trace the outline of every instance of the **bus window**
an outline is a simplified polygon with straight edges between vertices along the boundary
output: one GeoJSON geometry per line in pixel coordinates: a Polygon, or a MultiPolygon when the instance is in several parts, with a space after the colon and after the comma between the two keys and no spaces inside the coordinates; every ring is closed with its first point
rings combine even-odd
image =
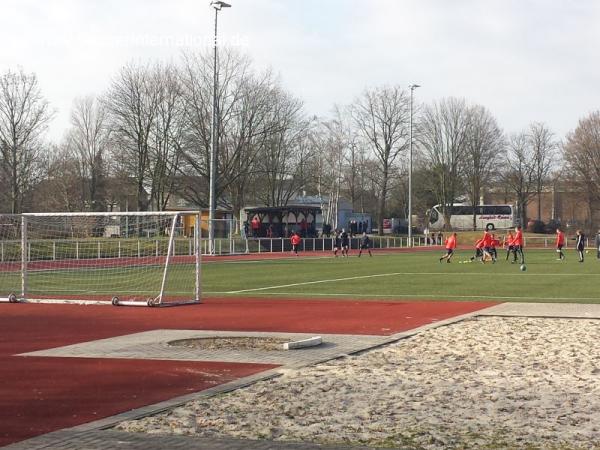
{"type": "Polygon", "coordinates": [[[502,205],[490,205],[488,206],[481,207],[479,208],[483,208],[483,214],[488,215],[511,215],[512,213],[511,208],[510,206],[502,205]]]}
{"type": "Polygon", "coordinates": [[[438,212],[434,209],[431,209],[429,213],[429,222],[433,224],[434,223],[435,223],[439,220],[439,216],[438,212]]]}

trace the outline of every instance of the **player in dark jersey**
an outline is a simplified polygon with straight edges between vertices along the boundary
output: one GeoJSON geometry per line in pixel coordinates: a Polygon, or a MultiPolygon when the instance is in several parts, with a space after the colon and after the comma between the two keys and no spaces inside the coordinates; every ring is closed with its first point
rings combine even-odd
{"type": "Polygon", "coordinates": [[[338,255],[338,251],[341,250],[341,240],[340,233],[338,229],[335,229],[334,231],[332,240],[333,244],[333,248],[334,256],[337,257],[338,255]]]}
{"type": "Polygon", "coordinates": [[[371,247],[371,241],[369,237],[366,232],[363,232],[360,242],[360,247],[358,257],[360,257],[362,253],[363,250],[367,250],[370,256],[372,257],[372,254],[370,249],[371,247]]]}
{"type": "Polygon", "coordinates": [[[340,235],[341,245],[342,256],[348,257],[349,250],[350,244],[350,239],[348,233],[344,230],[346,229],[342,229],[342,231],[340,235]]]}
{"type": "Polygon", "coordinates": [[[578,253],[579,258],[579,262],[582,263],[584,262],[585,239],[585,237],[584,233],[580,230],[577,230],[576,235],[576,249],[578,253]]]}

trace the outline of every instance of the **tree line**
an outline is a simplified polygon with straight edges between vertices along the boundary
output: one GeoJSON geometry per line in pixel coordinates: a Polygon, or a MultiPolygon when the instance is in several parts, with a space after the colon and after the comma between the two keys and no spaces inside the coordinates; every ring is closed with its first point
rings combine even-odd
{"type": "MultiPolygon", "coordinates": [[[[187,53],[176,63],[125,64],[113,77],[107,92],[74,100],[67,132],[61,142],[51,143],[44,138],[55,113],[43,95],[37,77],[22,70],[0,74],[0,208],[1,212],[54,211],[164,210],[176,199],[199,208],[207,208],[211,138],[213,59],[211,53],[187,53]]],[[[217,66],[220,81],[217,96],[219,119],[218,140],[217,197],[219,206],[233,211],[236,217],[245,205],[284,206],[299,194],[316,195],[328,202],[326,222],[333,224],[339,198],[349,199],[355,211],[371,213],[378,224],[385,217],[407,217],[408,154],[410,130],[410,90],[397,85],[367,88],[348,105],[336,105],[330,117],[322,118],[308,115],[301,99],[284,88],[280,79],[269,70],[258,71],[245,54],[222,48],[217,66]]],[[[600,111],[588,115],[562,141],[543,123],[533,122],[518,133],[507,135],[487,107],[450,97],[428,104],[413,105],[414,165],[413,174],[414,212],[422,217],[426,209],[438,203],[449,226],[451,205],[460,200],[476,206],[485,192],[502,191],[517,203],[523,223],[528,205],[560,173],[581,190],[590,206],[600,201],[600,111]]],[[[537,216],[542,216],[540,201],[537,216]]]]}

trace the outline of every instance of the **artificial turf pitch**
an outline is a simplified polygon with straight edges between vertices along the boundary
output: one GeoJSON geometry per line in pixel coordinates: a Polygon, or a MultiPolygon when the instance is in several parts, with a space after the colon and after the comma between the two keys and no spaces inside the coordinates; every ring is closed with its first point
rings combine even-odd
{"type": "Polygon", "coordinates": [[[600,297],[597,287],[600,282],[600,261],[590,254],[584,263],[579,263],[574,252],[563,261],[557,261],[555,252],[550,249],[525,251],[527,271],[522,272],[519,265],[506,261],[504,252],[500,252],[498,263],[468,262],[473,252],[459,250],[454,256],[451,263],[439,262],[440,252],[430,251],[383,254],[377,254],[371,258],[363,253],[361,258],[356,258],[356,253],[348,258],[305,258],[248,262],[215,263],[203,266],[203,284],[205,293],[223,295],[281,296],[338,297],[347,299],[426,300],[467,301],[482,300],[499,301],[599,303],[600,297]]]}
{"type": "MultiPolygon", "coordinates": [[[[519,264],[510,264],[501,250],[497,264],[469,262],[472,251],[458,250],[450,264],[437,262],[442,252],[432,251],[377,253],[372,258],[364,253],[360,259],[354,251],[349,258],[322,256],[306,253],[297,258],[281,258],[254,260],[251,255],[241,260],[212,260],[202,265],[202,290],[204,296],[338,298],[364,300],[395,300],[478,301],[564,302],[595,303],[600,302],[597,286],[600,282],[600,263],[590,251],[584,263],[579,263],[575,251],[568,252],[566,261],[557,261],[555,252],[549,249],[525,251],[527,271],[519,271],[519,264]]],[[[92,293],[110,300],[111,296],[139,292],[143,295],[156,295],[162,273],[161,267],[119,268],[107,270],[47,270],[28,274],[32,292],[42,295],[71,296],[82,290],[89,280],[93,279],[92,293]]],[[[193,265],[174,266],[169,279],[169,292],[174,295],[184,295],[193,292],[193,265]]],[[[16,284],[17,273],[0,277],[0,289],[7,290],[3,283],[16,284]]]]}

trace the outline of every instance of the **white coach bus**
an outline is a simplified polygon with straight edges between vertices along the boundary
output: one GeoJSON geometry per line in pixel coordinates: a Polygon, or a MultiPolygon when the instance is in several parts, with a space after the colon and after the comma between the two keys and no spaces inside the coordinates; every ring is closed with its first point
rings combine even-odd
{"type": "MultiPolygon", "coordinates": [[[[515,220],[514,209],[512,205],[475,205],[476,223],[477,229],[508,229],[515,226],[515,220]]],[[[473,206],[465,204],[453,204],[451,213],[450,224],[453,230],[473,230],[473,206]]],[[[441,209],[441,205],[435,205],[433,208],[427,211],[429,230],[442,230],[444,226],[444,218],[441,209]]]]}

